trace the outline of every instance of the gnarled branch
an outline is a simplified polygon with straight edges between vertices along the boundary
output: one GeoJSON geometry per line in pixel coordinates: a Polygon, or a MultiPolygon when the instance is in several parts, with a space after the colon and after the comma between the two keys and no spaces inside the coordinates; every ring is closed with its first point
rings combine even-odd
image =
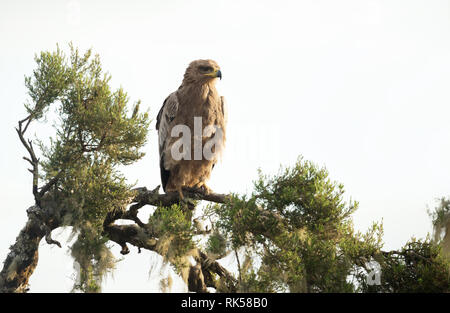
{"type": "MultiPolygon", "coordinates": [[[[170,206],[181,201],[178,192],[159,194],[159,186],[151,191],[144,187],[135,189],[136,195],[132,201],[133,204],[125,211],[116,210],[110,213],[106,218],[104,224],[104,230],[109,239],[119,244],[122,247],[121,254],[129,254],[129,249],[126,244],[131,244],[135,246],[139,249],[143,248],[148,250],[155,251],[158,242],[158,238],[161,234],[155,233],[153,229],[147,224],[142,223],[137,216],[138,210],[146,205],[159,206],[170,206]],[[117,225],[113,222],[118,219],[127,219],[135,221],[136,225],[117,225]]],[[[191,267],[188,279],[188,287],[190,291],[199,292],[207,292],[206,286],[211,287],[218,287],[212,277],[212,273],[216,274],[223,279],[227,288],[231,292],[235,292],[237,288],[237,282],[233,275],[229,272],[217,262],[199,249],[197,249],[196,257],[197,265],[191,267]]],[[[225,203],[230,197],[229,195],[212,193],[213,194],[206,194],[194,189],[183,189],[184,199],[205,200],[220,203],[225,203]]]]}

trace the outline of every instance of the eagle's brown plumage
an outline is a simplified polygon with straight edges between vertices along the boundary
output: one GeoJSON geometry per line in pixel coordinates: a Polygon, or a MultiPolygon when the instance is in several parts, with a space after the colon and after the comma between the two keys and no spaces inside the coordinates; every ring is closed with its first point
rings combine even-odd
{"type": "Polygon", "coordinates": [[[219,95],[215,87],[216,78],[221,77],[220,68],[214,60],[197,60],[190,63],[185,73],[181,86],[166,98],[158,114],[156,127],[158,131],[161,176],[164,192],[177,191],[181,194],[182,187],[202,188],[209,193],[209,189],[204,183],[209,179],[211,171],[224,147],[225,139],[226,116],[224,98],[219,95]],[[214,156],[210,161],[202,155],[202,160],[194,160],[194,117],[202,117],[202,130],[211,125],[221,130],[221,135],[218,131],[202,138],[202,147],[213,137],[220,134],[223,138],[213,147],[214,156]],[[172,157],[171,152],[172,145],[181,138],[171,136],[172,128],[177,125],[186,125],[191,131],[191,160],[182,159],[178,161],[172,157]]]}

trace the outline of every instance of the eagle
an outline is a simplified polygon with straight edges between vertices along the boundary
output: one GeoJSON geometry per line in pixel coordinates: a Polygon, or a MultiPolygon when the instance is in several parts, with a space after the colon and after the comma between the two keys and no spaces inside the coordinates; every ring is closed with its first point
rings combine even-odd
{"type": "Polygon", "coordinates": [[[156,128],[158,132],[160,169],[162,185],[164,192],[178,192],[179,196],[183,198],[182,188],[186,188],[198,190],[206,194],[211,193],[211,189],[205,183],[210,177],[211,171],[220,158],[225,146],[227,117],[226,106],[224,97],[220,96],[215,86],[218,78],[222,79],[222,73],[216,61],[209,60],[196,60],[190,63],[186,70],[180,87],[166,98],[157,116],[156,128]]]}

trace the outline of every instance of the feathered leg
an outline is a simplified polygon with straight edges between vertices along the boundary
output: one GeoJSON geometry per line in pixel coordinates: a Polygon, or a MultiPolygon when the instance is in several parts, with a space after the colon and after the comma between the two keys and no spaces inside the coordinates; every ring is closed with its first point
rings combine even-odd
{"type": "Polygon", "coordinates": [[[180,186],[178,186],[176,190],[178,192],[180,200],[184,200],[184,196],[182,191],[182,187],[180,186]]]}

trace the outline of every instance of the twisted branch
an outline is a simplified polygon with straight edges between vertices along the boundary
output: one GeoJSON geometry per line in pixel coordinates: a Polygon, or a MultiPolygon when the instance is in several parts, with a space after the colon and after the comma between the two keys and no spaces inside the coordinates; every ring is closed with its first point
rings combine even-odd
{"type": "MultiPolygon", "coordinates": [[[[139,209],[146,205],[165,207],[185,201],[186,199],[195,200],[205,200],[217,203],[225,203],[230,197],[229,195],[213,193],[206,194],[199,190],[193,189],[183,189],[183,193],[185,200],[180,200],[178,192],[159,194],[159,185],[154,189],[149,191],[146,187],[133,189],[137,194],[131,201],[132,204],[127,211],[117,210],[109,213],[104,222],[104,230],[110,240],[116,242],[122,247],[121,254],[128,254],[130,251],[127,244],[131,244],[139,249],[143,248],[155,252],[160,234],[156,233],[149,224],[144,224],[137,216],[139,209]],[[113,222],[119,219],[126,219],[134,221],[136,225],[117,225],[113,222]]],[[[215,273],[224,280],[227,289],[234,293],[237,289],[237,281],[230,272],[229,272],[215,260],[210,257],[199,249],[197,249],[196,257],[197,265],[191,267],[188,280],[189,282],[188,286],[190,291],[201,292],[207,292],[206,286],[218,288],[212,277],[211,273],[215,273]]]]}

